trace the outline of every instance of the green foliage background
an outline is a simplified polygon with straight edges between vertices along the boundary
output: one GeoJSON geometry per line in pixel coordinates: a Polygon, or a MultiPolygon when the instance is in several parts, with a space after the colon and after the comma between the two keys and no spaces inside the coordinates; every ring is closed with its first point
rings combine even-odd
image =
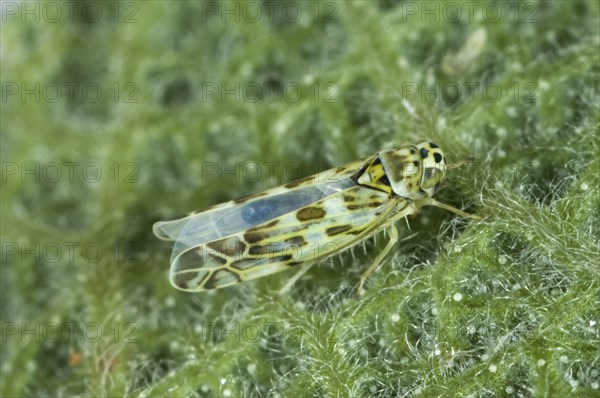
{"type": "MultiPolygon", "coordinates": [[[[249,3],[263,12],[255,22],[247,2],[92,2],[103,14],[81,13],[87,2],[75,3],[71,20],[62,2],[63,19],[54,22],[54,13],[38,20],[4,9],[2,28],[2,136],[1,396],[184,396],[331,397],[364,396],[576,397],[600,396],[599,169],[599,79],[600,13],[598,1],[471,2],[451,9],[446,3],[367,1],[249,3]],[[180,293],[167,282],[171,245],[157,241],[150,232],[153,222],[254,192],[377,152],[380,148],[423,140],[438,142],[450,160],[472,159],[469,164],[452,172],[437,199],[482,215],[483,221],[468,221],[432,207],[409,219],[410,231],[400,224],[402,241],[371,279],[362,300],[352,298],[360,276],[385,243],[383,238],[311,270],[278,302],[270,297],[291,275],[286,272],[223,290],[199,294],[180,293]],[[103,90],[98,99],[77,89],[68,97],[68,83],[96,84],[103,90]],[[476,83],[491,88],[468,95],[465,86],[476,83]],[[254,179],[249,162],[261,164],[262,176],[254,179]],[[224,8],[246,10],[238,22],[224,8]],[[53,102],[52,84],[63,87],[62,96],[53,102]],[[88,171],[94,181],[81,177],[84,165],[98,165],[88,171]],[[13,93],[15,85],[40,94],[13,93]],[[71,179],[67,162],[79,162],[71,179]],[[275,162],[270,176],[264,162],[275,162]],[[63,171],[54,179],[53,163],[63,171]],[[219,172],[210,174],[207,165],[218,166],[219,172]]],[[[28,2],[30,9],[42,11],[45,3],[28,2]]]]}

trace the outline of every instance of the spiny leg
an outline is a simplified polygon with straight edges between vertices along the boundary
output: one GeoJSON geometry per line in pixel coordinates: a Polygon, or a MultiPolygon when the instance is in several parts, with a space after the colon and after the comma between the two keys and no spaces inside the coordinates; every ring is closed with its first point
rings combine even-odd
{"type": "Polygon", "coordinates": [[[304,266],[276,293],[275,299],[278,299],[280,297],[290,289],[296,281],[310,269],[315,263],[304,266]]]}
{"type": "Polygon", "coordinates": [[[396,228],[392,222],[389,228],[389,240],[387,244],[384,248],[379,254],[374,261],[369,267],[361,276],[361,280],[357,292],[358,297],[360,298],[364,292],[363,291],[363,286],[367,279],[371,274],[379,265],[383,259],[389,252],[398,240],[398,233],[396,228]]]}
{"type": "Polygon", "coordinates": [[[419,208],[425,206],[433,206],[441,208],[447,210],[465,218],[469,218],[477,220],[481,220],[481,217],[467,213],[461,210],[449,205],[443,203],[436,200],[432,198],[426,198],[418,200],[414,204],[419,208]]]}

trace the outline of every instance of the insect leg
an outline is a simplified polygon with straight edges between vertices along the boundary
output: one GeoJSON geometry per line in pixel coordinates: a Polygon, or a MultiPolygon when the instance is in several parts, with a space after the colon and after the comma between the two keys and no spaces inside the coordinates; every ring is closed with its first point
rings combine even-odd
{"type": "Polygon", "coordinates": [[[419,200],[415,202],[415,206],[419,208],[425,206],[435,206],[452,212],[460,216],[477,220],[481,220],[481,217],[467,213],[461,210],[449,205],[443,203],[436,200],[432,198],[425,198],[419,200]]]}
{"type": "Polygon", "coordinates": [[[275,297],[276,300],[280,297],[290,289],[295,282],[311,268],[314,264],[314,263],[308,265],[303,267],[278,291],[275,297]]]}
{"type": "Polygon", "coordinates": [[[388,233],[389,231],[390,240],[384,248],[379,254],[374,261],[365,272],[361,275],[361,279],[357,294],[359,298],[363,295],[363,286],[367,279],[370,275],[379,265],[383,258],[387,255],[398,239],[398,233],[396,228],[392,222],[389,228],[388,233]]]}

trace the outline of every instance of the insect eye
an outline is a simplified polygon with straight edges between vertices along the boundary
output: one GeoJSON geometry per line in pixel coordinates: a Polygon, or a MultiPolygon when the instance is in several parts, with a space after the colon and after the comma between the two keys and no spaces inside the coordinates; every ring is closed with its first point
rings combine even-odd
{"type": "Polygon", "coordinates": [[[442,159],[442,155],[439,152],[435,152],[433,156],[434,156],[434,159],[436,163],[441,163],[442,159]]]}
{"type": "Polygon", "coordinates": [[[428,189],[432,188],[441,181],[443,177],[443,173],[438,169],[434,167],[426,168],[424,172],[423,179],[421,186],[424,189],[428,189]]]}

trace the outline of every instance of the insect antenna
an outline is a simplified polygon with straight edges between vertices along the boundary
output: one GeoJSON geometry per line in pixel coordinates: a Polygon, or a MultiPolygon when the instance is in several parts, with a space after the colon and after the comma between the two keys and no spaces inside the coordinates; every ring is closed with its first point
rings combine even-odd
{"type": "Polygon", "coordinates": [[[469,162],[474,162],[474,157],[467,157],[469,158],[458,161],[454,163],[450,163],[445,166],[450,170],[458,168],[465,164],[469,162]]]}

